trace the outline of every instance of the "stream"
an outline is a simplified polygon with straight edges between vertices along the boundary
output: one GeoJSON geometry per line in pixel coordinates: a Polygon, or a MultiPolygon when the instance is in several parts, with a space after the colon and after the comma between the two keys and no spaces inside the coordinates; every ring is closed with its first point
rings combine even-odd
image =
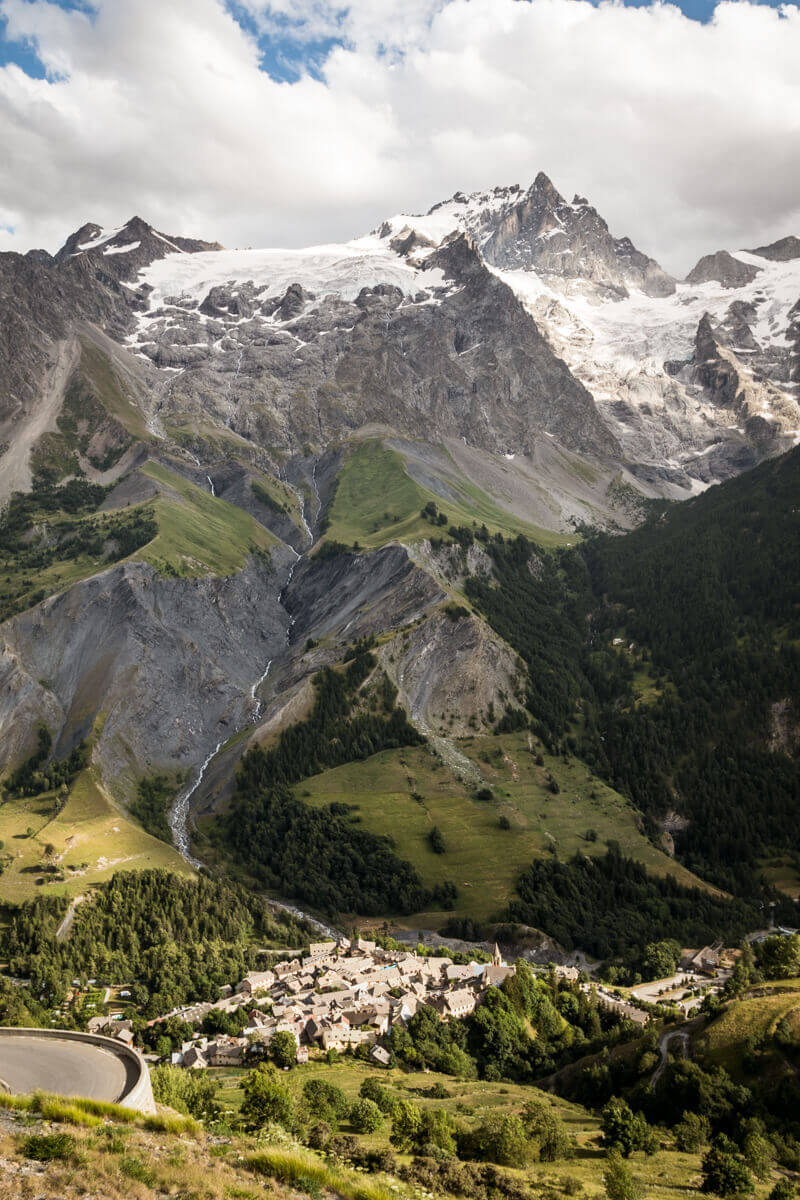
{"type": "MultiPolygon", "coordinates": [[[[207,755],[190,785],[179,793],[167,817],[175,847],[184,859],[197,871],[205,865],[192,855],[190,829],[191,799],[201,785],[210,764],[229,738],[217,742],[216,747],[207,755]]],[[[308,538],[308,544],[301,555],[290,546],[286,546],[295,556],[291,564],[284,584],[279,594],[279,604],[283,607],[283,601],[297,566],[314,544],[314,535],[305,515],[306,499],[298,487],[295,491],[301,503],[300,514],[302,523],[308,538]]],[[[336,939],[341,936],[340,932],[313,917],[292,903],[268,897],[271,906],[303,920],[326,937],[336,939]]],[[[265,669],[250,689],[250,696],[256,705],[250,724],[242,728],[253,728],[258,722],[263,705],[257,694],[258,689],[266,681],[275,659],[271,658],[266,664],[265,669]]],[[[315,460],[312,478],[317,510],[312,519],[318,518],[321,505],[316,479],[316,464],[315,460]]],[[[291,641],[291,632],[295,619],[290,613],[286,631],[286,646],[288,651],[291,641]]],[[[207,476],[211,491],[215,495],[213,481],[207,476]]]]}

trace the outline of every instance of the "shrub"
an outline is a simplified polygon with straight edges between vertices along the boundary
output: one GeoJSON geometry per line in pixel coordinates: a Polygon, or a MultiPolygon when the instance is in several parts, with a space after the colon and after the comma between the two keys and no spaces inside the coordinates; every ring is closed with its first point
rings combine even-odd
{"type": "Polygon", "coordinates": [[[75,1156],[76,1148],[76,1142],[74,1137],[67,1133],[61,1132],[53,1134],[32,1134],[23,1139],[20,1148],[22,1157],[44,1162],[56,1160],[69,1161],[75,1156]]]}
{"type": "Polygon", "coordinates": [[[437,854],[441,855],[446,852],[446,846],[444,838],[438,826],[434,826],[430,831],[428,835],[428,840],[432,850],[437,854]]]}
{"type": "Polygon", "coordinates": [[[345,1117],[349,1110],[349,1104],[345,1093],[336,1085],[326,1080],[320,1079],[312,1079],[306,1081],[303,1086],[303,1096],[309,1113],[311,1117],[334,1124],[345,1117]]]}
{"type": "Polygon", "coordinates": [[[243,1083],[245,1098],[241,1108],[241,1117],[250,1129],[258,1129],[270,1123],[275,1123],[288,1127],[291,1123],[293,1111],[293,1099],[288,1089],[279,1082],[274,1068],[261,1063],[257,1068],[248,1072],[243,1083]]]}
{"type": "Polygon", "coordinates": [[[369,1134],[376,1132],[383,1126],[383,1114],[375,1102],[367,1098],[361,1098],[353,1104],[350,1110],[350,1122],[358,1132],[369,1134]]]}
{"type": "Polygon", "coordinates": [[[721,1197],[751,1194],[754,1190],[752,1177],[745,1163],[727,1149],[727,1138],[724,1145],[718,1138],[703,1159],[702,1168],[703,1177],[701,1191],[713,1193],[721,1197]]]}
{"type": "Polygon", "coordinates": [[[369,1076],[362,1082],[359,1092],[360,1097],[374,1102],[383,1114],[390,1115],[396,1103],[390,1092],[385,1088],[375,1076],[369,1076]]]}
{"type": "Polygon", "coordinates": [[[120,1172],[129,1179],[139,1182],[150,1188],[154,1187],[156,1180],[155,1173],[149,1165],[136,1156],[126,1155],[120,1159],[119,1166],[120,1172]]]}
{"type": "Polygon", "coordinates": [[[608,1200],[642,1200],[642,1190],[633,1178],[630,1169],[617,1150],[610,1150],[607,1156],[606,1165],[603,1175],[603,1181],[608,1200]]]}

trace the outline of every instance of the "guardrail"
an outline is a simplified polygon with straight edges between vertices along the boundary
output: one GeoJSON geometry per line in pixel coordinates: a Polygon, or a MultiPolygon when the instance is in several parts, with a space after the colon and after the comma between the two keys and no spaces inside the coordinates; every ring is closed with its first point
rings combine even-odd
{"type": "MultiPolygon", "coordinates": [[[[156,1111],[147,1065],[138,1051],[112,1038],[90,1033],[56,1029],[20,1027],[0,1027],[0,1038],[20,1036],[31,1038],[70,1041],[97,1046],[116,1055],[125,1064],[127,1080],[123,1092],[118,1097],[106,1097],[110,1101],[149,1114],[156,1111]]],[[[47,1086],[43,1085],[41,1090],[47,1091],[47,1086]]]]}

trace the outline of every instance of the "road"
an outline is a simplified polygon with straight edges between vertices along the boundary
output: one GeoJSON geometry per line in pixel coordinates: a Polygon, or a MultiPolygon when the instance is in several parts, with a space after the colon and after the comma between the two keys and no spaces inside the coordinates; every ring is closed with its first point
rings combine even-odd
{"type": "Polygon", "coordinates": [[[668,1048],[671,1041],[677,1039],[682,1043],[682,1056],[686,1059],[689,1055],[689,1032],[683,1029],[668,1032],[661,1035],[659,1042],[659,1047],[661,1055],[661,1060],[650,1081],[649,1090],[654,1091],[660,1078],[666,1067],[668,1059],[668,1048]]]}
{"type": "Polygon", "coordinates": [[[67,1096],[77,1096],[115,1102],[126,1093],[134,1073],[133,1066],[127,1068],[125,1061],[109,1050],[91,1044],[21,1035],[17,1037],[0,1038],[0,1083],[8,1092],[24,1094],[39,1089],[67,1096]]]}

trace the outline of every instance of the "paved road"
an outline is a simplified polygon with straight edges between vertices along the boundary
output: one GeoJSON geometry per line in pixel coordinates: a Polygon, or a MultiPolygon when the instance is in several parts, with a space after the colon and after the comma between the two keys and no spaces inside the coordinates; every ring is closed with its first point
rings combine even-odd
{"type": "Polygon", "coordinates": [[[689,1033],[685,1030],[677,1030],[662,1034],[659,1040],[659,1048],[661,1052],[661,1060],[651,1079],[649,1087],[651,1091],[655,1090],[658,1082],[666,1067],[668,1059],[668,1049],[670,1041],[677,1039],[681,1042],[683,1058],[689,1057],[689,1033]]]}
{"type": "Polygon", "coordinates": [[[126,1091],[129,1085],[129,1069],[124,1060],[105,1048],[89,1044],[57,1039],[42,1039],[22,1035],[12,1038],[0,1038],[0,1080],[9,1092],[24,1094],[39,1089],[67,1096],[77,1096],[116,1102],[126,1091]]]}

